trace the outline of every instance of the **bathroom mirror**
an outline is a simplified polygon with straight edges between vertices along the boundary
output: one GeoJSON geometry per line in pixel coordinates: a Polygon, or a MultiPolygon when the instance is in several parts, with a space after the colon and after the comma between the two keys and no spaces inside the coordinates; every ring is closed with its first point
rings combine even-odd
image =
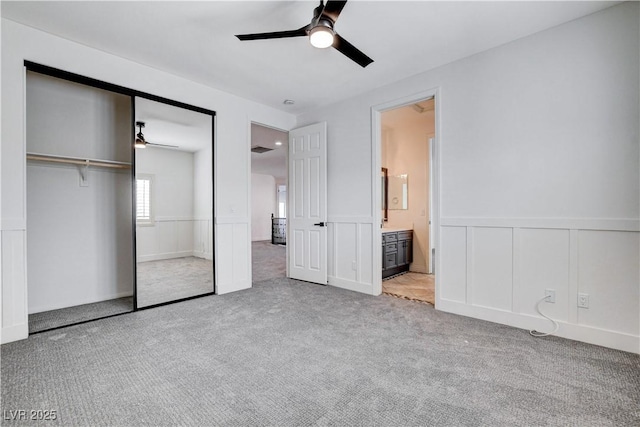
{"type": "Polygon", "coordinates": [[[136,137],[137,141],[135,153],[136,197],[137,307],[147,307],[201,295],[214,293],[213,270],[213,229],[212,216],[213,208],[212,151],[213,119],[212,115],[143,98],[135,97],[136,137]]]}
{"type": "Polygon", "coordinates": [[[408,209],[408,174],[399,174],[401,175],[389,176],[388,179],[388,209],[393,210],[404,210],[408,209]]]}
{"type": "Polygon", "coordinates": [[[381,216],[383,221],[388,221],[388,172],[387,168],[381,168],[381,216]]]}

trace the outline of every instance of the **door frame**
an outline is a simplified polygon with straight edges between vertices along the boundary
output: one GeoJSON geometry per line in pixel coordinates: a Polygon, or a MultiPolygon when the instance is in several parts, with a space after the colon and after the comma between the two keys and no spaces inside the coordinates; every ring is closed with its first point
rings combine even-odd
{"type": "MultiPolygon", "coordinates": [[[[431,196],[433,217],[431,219],[434,232],[430,239],[432,239],[436,254],[436,262],[435,271],[440,271],[441,259],[439,248],[441,195],[440,188],[441,177],[440,172],[440,107],[441,101],[440,88],[436,87],[379,104],[371,106],[371,129],[372,141],[371,150],[373,157],[371,176],[372,180],[371,207],[373,215],[373,235],[372,290],[373,295],[380,295],[382,291],[382,245],[381,232],[374,232],[382,229],[381,201],[379,196],[382,190],[380,181],[382,132],[381,131],[381,114],[386,111],[410,105],[434,97],[435,107],[435,126],[433,139],[434,143],[432,150],[433,155],[432,162],[433,173],[432,192],[431,196]]],[[[435,278],[436,298],[436,309],[438,304],[439,286],[440,286],[437,274],[435,278]]]]}

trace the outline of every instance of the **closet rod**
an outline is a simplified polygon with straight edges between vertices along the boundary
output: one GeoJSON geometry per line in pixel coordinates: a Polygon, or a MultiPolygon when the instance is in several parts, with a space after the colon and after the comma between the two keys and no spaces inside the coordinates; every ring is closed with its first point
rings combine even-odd
{"type": "Polygon", "coordinates": [[[71,164],[87,166],[94,166],[118,169],[131,169],[131,163],[107,160],[91,159],[86,159],[71,157],[27,152],[26,158],[29,160],[41,161],[59,163],[71,164]]]}

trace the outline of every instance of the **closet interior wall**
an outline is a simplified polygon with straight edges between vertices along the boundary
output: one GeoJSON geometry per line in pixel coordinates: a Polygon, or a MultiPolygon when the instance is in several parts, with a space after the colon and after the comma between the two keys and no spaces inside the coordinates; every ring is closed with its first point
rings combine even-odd
{"type": "Polygon", "coordinates": [[[132,110],[131,97],[28,71],[26,89],[27,187],[27,261],[29,314],[134,295],[134,258],[133,243],[131,149],[132,110]],[[44,154],[63,157],[62,161],[33,160],[44,154]],[[101,160],[103,164],[92,162],[86,166],[86,159],[101,160]]]}

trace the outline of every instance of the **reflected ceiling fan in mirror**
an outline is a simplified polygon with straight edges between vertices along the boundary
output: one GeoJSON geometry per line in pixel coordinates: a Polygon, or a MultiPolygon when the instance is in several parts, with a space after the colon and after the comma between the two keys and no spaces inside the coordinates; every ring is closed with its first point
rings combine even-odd
{"type": "Polygon", "coordinates": [[[135,125],[139,128],[139,132],[136,134],[135,145],[134,143],[135,148],[145,148],[148,146],[154,146],[161,147],[165,148],[178,149],[179,147],[175,145],[171,145],[163,144],[148,142],[143,135],[142,130],[145,126],[145,122],[137,121],[135,125]]]}
{"type": "Polygon", "coordinates": [[[329,0],[325,3],[321,0],[319,6],[315,8],[312,21],[307,25],[298,29],[294,30],[274,32],[237,35],[236,36],[240,41],[271,39],[299,37],[304,36],[309,36],[310,43],[315,47],[320,48],[326,48],[331,46],[364,68],[374,61],[334,31],[334,25],[347,1],[337,1],[329,0]]]}

